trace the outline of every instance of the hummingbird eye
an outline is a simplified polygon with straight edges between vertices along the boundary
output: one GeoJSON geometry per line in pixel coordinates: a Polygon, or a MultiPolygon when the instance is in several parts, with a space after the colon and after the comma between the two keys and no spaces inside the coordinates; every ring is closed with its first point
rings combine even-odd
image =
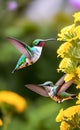
{"type": "Polygon", "coordinates": [[[49,83],[48,86],[51,86],[49,83]]]}
{"type": "Polygon", "coordinates": [[[41,42],[39,41],[40,42],[36,42],[36,45],[40,45],[41,42]]]}

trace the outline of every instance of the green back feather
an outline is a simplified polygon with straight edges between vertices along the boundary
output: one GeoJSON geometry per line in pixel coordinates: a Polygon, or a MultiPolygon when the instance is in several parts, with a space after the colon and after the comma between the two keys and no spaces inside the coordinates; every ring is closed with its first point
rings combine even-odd
{"type": "Polygon", "coordinates": [[[26,48],[26,49],[32,58],[32,48],[31,47],[27,45],[26,48]]]}
{"type": "Polygon", "coordinates": [[[23,55],[21,55],[20,59],[19,59],[15,68],[16,69],[22,64],[26,61],[26,57],[23,53],[23,55]]]}

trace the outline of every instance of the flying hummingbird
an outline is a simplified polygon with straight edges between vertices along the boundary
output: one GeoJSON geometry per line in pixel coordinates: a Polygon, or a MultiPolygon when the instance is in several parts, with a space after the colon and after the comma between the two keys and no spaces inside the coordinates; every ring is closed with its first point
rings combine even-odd
{"type": "Polygon", "coordinates": [[[32,84],[28,84],[24,86],[31,90],[41,95],[46,97],[50,97],[50,98],[58,103],[60,103],[66,100],[71,99],[74,97],[76,97],[76,94],[72,94],[65,92],[71,85],[73,82],[73,80],[70,81],[66,83],[64,83],[64,75],[54,86],[53,82],[49,81],[46,82],[42,84],[36,85],[32,84]]]}
{"type": "Polygon", "coordinates": [[[12,72],[13,73],[17,70],[21,69],[21,68],[29,66],[33,64],[40,58],[42,50],[44,46],[45,42],[55,40],[54,38],[46,39],[45,40],[41,39],[37,39],[33,41],[33,47],[31,47],[23,42],[19,40],[12,37],[8,37],[8,40],[22,53],[21,57],[19,59],[15,68],[12,72]]]}

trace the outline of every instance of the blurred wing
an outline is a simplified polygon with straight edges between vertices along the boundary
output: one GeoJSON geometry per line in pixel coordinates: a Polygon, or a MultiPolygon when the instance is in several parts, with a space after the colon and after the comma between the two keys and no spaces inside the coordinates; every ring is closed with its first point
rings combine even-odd
{"type": "Polygon", "coordinates": [[[65,75],[64,75],[54,84],[57,86],[57,90],[56,88],[57,94],[58,92],[62,86],[64,82],[64,79],[65,75]]]}
{"type": "Polygon", "coordinates": [[[12,37],[8,37],[8,39],[18,50],[28,58],[30,59],[31,57],[28,51],[27,52],[27,47],[28,45],[19,40],[12,37]]]}
{"type": "Polygon", "coordinates": [[[70,81],[63,84],[58,91],[58,94],[64,92],[71,86],[74,81],[73,79],[71,80],[70,81]]]}
{"type": "Polygon", "coordinates": [[[24,86],[26,87],[32,91],[33,91],[43,96],[48,97],[49,97],[49,96],[45,89],[37,85],[32,84],[28,84],[24,86]]]}
{"type": "Polygon", "coordinates": [[[57,86],[62,86],[63,82],[64,84],[64,79],[65,75],[64,75],[54,84],[57,86]]]}

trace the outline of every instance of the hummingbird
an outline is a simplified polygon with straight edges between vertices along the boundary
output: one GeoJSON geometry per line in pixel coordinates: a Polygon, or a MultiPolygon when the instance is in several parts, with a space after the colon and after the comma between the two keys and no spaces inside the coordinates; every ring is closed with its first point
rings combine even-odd
{"type": "Polygon", "coordinates": [[[77,96],[75,95],[77,94],[71,94],[66,92],[66,90],[70,87],[73,82],[73,80],[68,81],[70,82],[64,83],[64,79],[63,81],[64,77],[65,76],[61,77],[61,79],[54,85],[52,81],[46,81],[45,83],[37,85],[33,84],[28,84],[24,86],[26,87],[32,91],[33,91],[43,96],[48,97],[49,97],[53,100],[58,103],[60,103],[66,100],[71,99],[77,96]]]}
{"type": "Polygon", "coordinates": [[[8,40],[19,50],[22,54],[18,61],[16,66],[12,72],[13,73],[17,70],[18,70],[31,65],[35,63],[40,57],[42,52],[42,50],[45,44],[45,42],[50,41],[56,40],[53,38],[43,40],[45,39],[37,39],[33,41],[33,46],[31,47],[27,44],[26,44],[23,42],[17,39],[12,37],[8,37],[8,40]]]}

